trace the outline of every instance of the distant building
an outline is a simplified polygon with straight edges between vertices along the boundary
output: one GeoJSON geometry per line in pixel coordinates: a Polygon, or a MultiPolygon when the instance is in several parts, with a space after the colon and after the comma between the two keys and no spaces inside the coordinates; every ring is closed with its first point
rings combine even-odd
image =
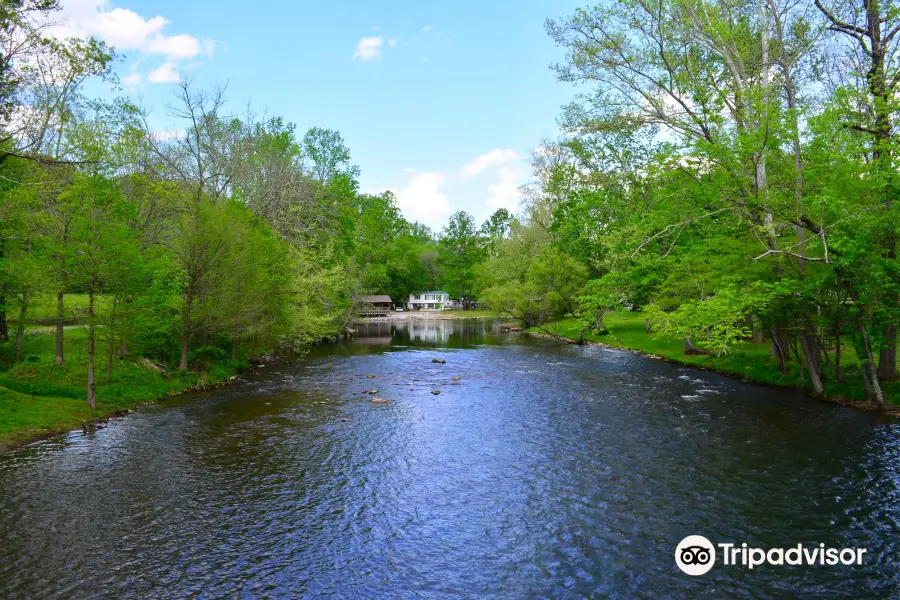
{"type": "Polygon", "coordinates": [[[412,310],[429,309],[439,309],[446,308],[450,301],[449,295],[446,291],[427,291],[412,293],[409,296],[409,300],[407,304],[408,308],[412,310]]]}
{"type": "Polygon", "coordinates": [[[355,299],[354,313],[360,316],[377,316],[389,314],[393,303],[391,298],[386,295],[362,295],[355,299]]]}

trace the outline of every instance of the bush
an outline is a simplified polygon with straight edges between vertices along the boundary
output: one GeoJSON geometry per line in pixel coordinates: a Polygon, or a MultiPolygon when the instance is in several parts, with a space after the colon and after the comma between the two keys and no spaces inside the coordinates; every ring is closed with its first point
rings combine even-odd
{"type": "Polygon", "coordinates": [[[227,357],[226,353],[223,349],[216,346],[202,346],[189,353],[188,357],[190,366],[197,370],[208,371],[212,367],[214,363],[221,361],[225,361],[227,357]]]}
{"type": "Polygon", "coordinates": [[[208,370],[209,379],[214,382],[223,381],[228,379],[230,371],[227,365],[222,363],[215,363],[208,370]]]}

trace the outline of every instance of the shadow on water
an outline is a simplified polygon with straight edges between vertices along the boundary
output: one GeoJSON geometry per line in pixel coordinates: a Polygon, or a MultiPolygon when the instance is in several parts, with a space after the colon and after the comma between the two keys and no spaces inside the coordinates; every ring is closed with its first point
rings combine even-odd
{"type": "Polygon", "coordinates": [[[305,359],[261,365],[242,383],[206,393],[183,396],[139,412],[94,433],[43,442],[0,457],[0,584],[4,598],[85,597],[327,597],[780,598],[888,598],[900,595],[897,552],[900,517],[898,426],[850,410],[811,401],[797,394],[740,384],[730,379],[603,348],[568,346],[501,332],[489,321],[421,321],[370,323],[352,341],[319,347],[305,359]],[[868,548],[867,560],[861,567],[716,567],[706,576],[689,578],[674,566],[674,547],[688,533],[765,548],[801,544],[868,548]],[[389,404],[372,405],[372,389],[389,404]]]}

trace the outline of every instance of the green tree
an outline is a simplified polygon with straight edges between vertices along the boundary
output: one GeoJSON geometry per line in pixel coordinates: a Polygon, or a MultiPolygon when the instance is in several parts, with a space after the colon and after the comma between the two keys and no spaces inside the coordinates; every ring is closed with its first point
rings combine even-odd
{"type": "Polygon", "coordinates": [[[460,210],[452,215],[439,240],[439,253],[438,260],[443,272],[443,280],[448,288],[459,294],[459,300],[471,299],[474,295],[474,267],[482,258],[482,247],[483,239],[475,224],[474,218],[469,214],[460,210]]]}

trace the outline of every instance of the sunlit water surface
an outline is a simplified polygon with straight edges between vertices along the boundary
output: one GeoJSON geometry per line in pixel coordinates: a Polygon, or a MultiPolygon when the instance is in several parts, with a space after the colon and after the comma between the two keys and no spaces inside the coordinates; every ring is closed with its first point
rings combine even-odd
{"type": "Polygon", "coordinates": [[[177,397],[110,423],[106,429],[39,443],[0,457],[0,596],[6,598],[346,597],[351,598],[678,598],[899,597],[898,425],[850,410],[617,351],[571,346],[497,333],[495,325],[471,320],[372,324],[352,343],[322,347],[307,358],[266,365],[245,376],[247,381],[210,392],[177,397]],[[760,567],[752,571],[720,565],[697,579],[681,574],[674,562],[674,547],[685,535],[693,534],[765,548],[801,544],[868,548],[862,567],[760,567]],[[375,388],[390,404],[373,405],[362,391],[375,388]]]}

